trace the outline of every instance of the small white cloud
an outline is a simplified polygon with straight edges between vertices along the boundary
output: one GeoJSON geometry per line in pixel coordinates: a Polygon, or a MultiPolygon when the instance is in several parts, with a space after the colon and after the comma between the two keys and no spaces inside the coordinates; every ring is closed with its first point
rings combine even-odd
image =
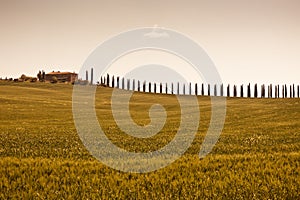
{"type": "Polygon", "coordinates": [[[151,32],[144,34],[144,37],[155,38],[166,38],[170,37],[168,33],[164,32],[161,32],[157,27],[157,26],[156,24],[153,28],[153,30],[151,32]]]}

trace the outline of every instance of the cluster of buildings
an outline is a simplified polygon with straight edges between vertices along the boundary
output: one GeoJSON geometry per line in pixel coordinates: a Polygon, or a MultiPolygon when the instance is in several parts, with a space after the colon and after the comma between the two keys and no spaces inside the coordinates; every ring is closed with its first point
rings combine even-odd
{"type": "Polygon", "coordinates": [[[48,81],[50,82],[54,81],[61,82],[69,82],[73,83],[78,80],[78,74],[74,72],[73,73],[71,72],[64,72],[56,71],[58,72],[53,71],[44,75],[44,81],[48,81]]]}

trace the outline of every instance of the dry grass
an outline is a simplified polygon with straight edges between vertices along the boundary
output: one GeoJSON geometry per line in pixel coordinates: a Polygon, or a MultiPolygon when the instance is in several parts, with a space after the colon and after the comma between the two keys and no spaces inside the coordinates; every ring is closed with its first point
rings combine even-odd
{"type": "MultiPolygon", "coordinates": [[[[61,84],[56,85],[37,83],[14,83],[0,82],[0,199],[14,198],[37,199],[111,199],[115,198],[146,199],[196,199],[300,199],[300,99],[251,99],[229,98],[227,102],[227,116],[223,132],[217,144],[209,155],[201,160],[197,157],[204,136],[207,130],[210,117],[210,99],[206,97],[199,97],[201,118],[199,130],[193,143],[184,156],[164,169],[145,174],[137,174],[123,173],[109,168],[99,162],[92,157],[82,144],[77,134],[72,117],[72,86],[61,84]]],[[[149,123],[148,108],[154,103],[160,103],[165,106],[168,113],[167,124],[160,133],[149,139],[137,139],[122,133],[116,125],[111,115],[110,102],[111,88],[98,88],[96,107],[99,120],[108,137],[117,145],[131,151],[145,152],[154,150],[167,144],[174,136],[178,127],[179,113],[179,107],[175,97],[171,95],[156,95],[135,93],[131,101],[131,113],[135,121],[141,125],[149,123]]]]}

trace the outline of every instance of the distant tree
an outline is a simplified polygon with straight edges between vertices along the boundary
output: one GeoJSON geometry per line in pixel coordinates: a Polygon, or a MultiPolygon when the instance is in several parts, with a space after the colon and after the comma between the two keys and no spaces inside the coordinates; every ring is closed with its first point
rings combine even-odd
{"type": "Polygon", "coordinates": [[[234,85],[233,92],[233,96],[236,97],[237,97],[237,89],[236,85],[234,85]]]}
{"type": "Polygon", "coordinates": [[[40,70],[37,75],[38,80],[41,81],[42,81],[42,74],[40,70]]]}
{"type": "Polygon", "coordinates": [[[160,94],[162,94],[162,83],[160,83],[160,94]]]}
{"type": "Polygon", "coordinates": [[[249,82],[247,89],[247,97],[250,98],[251,98],[251,86],[249,82]]]}
{"type": "Polygon", "coordinates": [[[284,93],[286,99],[287,98],[288,90],[287,92],[287,87],[286,83],[284,87],[285,89],[284,88],[285,95],[284,93]]]}
{"type": "Polygon", "coordinates": [[[45,71],[43,69],[42,74],[42,81],[45,81],[45,71]]]}
{"type": "Polygon", "coordinates": [[[132,85],[132,89],[134,92],[135,88],[135,79],[133,79],[132,85]]]}
{"type": "Polygon", "coordinates": [[[265,87],[264,83],[261,87],[261,97],[264,98],[265,98],[265,87]]]}
{"type": "Polygon", "coordinates": [[[217,85],[215,83],[214,88],[214,96],[217,96],[217,85]]]}
{"type": "Polygon", "coordinates": [[[146,92],[146,81],[144,81],[143,84],[143,92],[146,92]]]}
{"type": "Polygon", "coordinates": [[[230,97],[230,85],[228,83],[227,90],[227,97],[230,97]]]}
{"type": "Polygon", "coordinates": [[[223,82],[220,87],[220,96],[223,96],[224,94],[224,89],[223,82]]]}
{"type": "Polygon", "coordinates": [[[27,76],[24,74],[22,74],[20,78],[21,79],[24,81],[26,80],[27,76]]]}
{"type": "Polygon", "coordinates": [[[254,97],[257,98],[258,96],[258,91],[257,84],[255,84],[254,89],[254,97]]]}
{"type": "Polygon", "coordinates": [[[109,74],[107,74],[107,75],[107,85],[109,88],[110,78],[109,74]]]}
{"type": "MultiPolygon", "coordinates": [[[[130,79],[127,79],[127,90],[130,90],[130,79]]],[[[108,84],[108,86],[109,86],[109,85],[108,84]]]]}
{"type": "Polygon", "coordinates": [[[118,75],[117,80],[117,88],[121,88],[120,87],[119,79],[120,79],[118,75]]]}
{"type": "Polygon", "coordinates": [[[293,91],[293,98],[295,98],[295,88],[294,84],[292,85],[293,91]]]}
{"type": "Polygon", "coordinates": [[[112,78],[112,87],[115,87],[115,79],[113,75],[112,78]]]}
{"type": "Polygon", "coordinates": [[[168,86],[166,82],[165,87],[165,93],[168,94],[168,86]]]}
{"type": "Polygon", "coordinates": [[[244,97],[244,90],[243,92],[244,88],[243,90],[243,85],[241,85],[240,88],[240,97],[244,97]]]}

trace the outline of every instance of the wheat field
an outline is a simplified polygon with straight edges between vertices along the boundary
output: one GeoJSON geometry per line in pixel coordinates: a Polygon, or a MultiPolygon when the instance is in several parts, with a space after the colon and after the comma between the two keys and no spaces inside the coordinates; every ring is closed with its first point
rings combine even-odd
{"type": "MultiPolygon", "coordinates": [[[[200,112],[200,126],[192,144],[183,156],[170,165],[156,171],[142,174],[136,173],[126,173],[109,168],[91,156],[82,143],[75,128],[72,112],[72,85],[62,84],[28,83],[15,83],[2,81],[0,87],[0,199],[159,199],[300,199],[300,99],[265,99],[227,98],[227,114],[223,131],[216,145],[211,153],[203,159],[199,159],[198,154],[209,124],[211,113],[210,97],[198,97],[200,112]]],[[[99,122],[109,139],[116,145],[129,151],[136,152],[147,152],[155,150],[164,146],[170,142],[176,133],[180,119],[179,106],[175,96],[158,94],[134,93],[130,102],[130,110],[133,120],[140,125],[147,125],[150,121],[148,110],[152,104],[158,103],[164,106],[168,114],[166,125],[158,134],[148,139],[135,138],[125,134],[118,128],[112,115],[110,101],[112,89],[98,86],[95,105],[99,122]]]]}

